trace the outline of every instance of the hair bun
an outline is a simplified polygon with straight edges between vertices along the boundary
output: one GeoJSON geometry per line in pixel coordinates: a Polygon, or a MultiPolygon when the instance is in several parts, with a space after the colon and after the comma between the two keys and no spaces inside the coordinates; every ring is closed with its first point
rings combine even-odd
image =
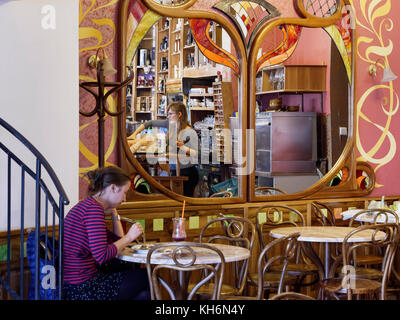
{"type": "Polygon", "coordinates": [[[86,174],[88,178],[91,182],[93,182],[98,179],[98,169],[93,170],[86,173],[88,174],[86,174]]]}
{"type": "Polygon", "coordinates": [[[115,166],[107,166],[109,167],[100,168],[87,172],[86,176],[89,180],[89,184],[88,189],[90,195],[96,194],[97,192],[101,191],[109,185],[111,184],[115,184],[119,187],[125,183],[130,181],[130,177],[120,168],[115,166]]]}
{"type": "Polygon", "coordinates": [[[103,183],[102,181],[103,177],[103,173],[101,169],[99,168],[96,169],[91,171],[90,170],[87,174],[87,176],[89,180],[89,187],[88,187],[90,192],[95,192],[95,191],[100,189],[103,183]]]}

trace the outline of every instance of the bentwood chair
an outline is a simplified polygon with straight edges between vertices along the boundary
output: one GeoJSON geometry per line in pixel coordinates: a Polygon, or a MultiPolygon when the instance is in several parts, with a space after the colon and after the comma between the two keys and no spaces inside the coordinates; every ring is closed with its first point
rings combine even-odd
{"type": "Polygon", "coordinates": [[[350,227],[353,226],[356,221],[363,216],[370,217],[371,219],[371,223],[375,224],[378,223],[388,223],[392,222],[398,224],[399,224],[399,218],[398,214],[394,211],[390,209],[384,208],[378,208],[374,209],[368,209],[362,210],[358,212],[350,219],[349,224],[350,227]],[[389,221],[389,219],[395,220],[393,221],[389,221]]]}
{"type": "MultiPolygon", "coordinates": [[[[272,205],[268,204],[258,208],[256,212],[256,227],[260,248],[261,250],[265,248],[267,241],[271,241],[271,237],[269,235],[269,231],[276,228],[285,227],[305,226],[306,224],[303,216],[297,209],[282,205],[272,205]],[[260,222],[260,214],[265,212],[265,221],[260,222]]],[[[287,267],[287,273],[298,278],[294,289],[297,291],[303,286],[310,286],[318,283],[319,279],[318,268],[306,259],[301,247],[298,247],[297,253],[292,262],[287,267]],[[308,276],[312,279],[310,282],[305,282],[308,276]]],[[[248,277],[247,286],[257,286],[257,274],[251,273],[248,277]]],[[[279,274],[282,269],[283,265],[274,265],[271,269],[279,274]]]]}
{"type": "Polygon", "coordinates": [[[298,247],[298,242],[297,240],[301,233],[294,233],[287,236],[275,240],[267,244],[261,252],[257,261],[257,293],[256,297],[242,296],[231,296],[223,297],[224,300],[263,300],[266,292],[270,292],[272,290],[276,291],[278,295],[282,293],[282,291],[291,286],[296,282],[296,277],[288,275],[287,267],[292,259],[296,256],[298,247]],[[277,273],[271,268],[277,264],[282,265],[281,273],[277,273]]]}
{"type": "MultiPolygon", "coordinates": [[[[383,223],[396,222],[394,223],[399,224],[399,218],[395,211],[394,213],[391,209],[378,208],[374,209],[366,209],[358,212],[351,218],[349,222],[349,226],[351,227],[362,217],[370,217],[372,224],[383,223]],[[389,221],[390,218],[393,221],[389,221]]],[[[358,266],[362,266],[367,267],[377,265],[381,265],[383,260],[383,253],[379,251],[375,252],[368,252],[368,251],[364,254],[359,253],[357,261],[358,266]]],[[[381,273],[379,271],[369,268],[365,268],[364,272],[366,277],[373,278],[381,277],[381,273]]],[[[361,221],[361,225],[365,224],[361,221]]]]}
{"type": "Polygon", "coordinates": [[[335,226],[336,224],[336,220],[333,212],[331,208],[325,204],[318,201],[313,201],[311,204],[311,213],[312,215],[320,225],[325,226],[335,226]]]}
{"type": "Polygon", "coordinates": [[[398,224],[376,224],[374,225],[367,225],[361,226],[349,233],[345,238],[342,244],[342,255],[333,264],[329,273],[329,278],[319,282],[324,292],[336,299],[340,299],[339,295],[345,295],[349,301],[355,295],[359,298],[364,295],[369,299],[376,297],[381,300],[385,300],[388,279],[390,278],[394,256],[399,240],[399,233],[400,229],[398,224]],[[382,275],[380,280],[375,280],[363,278],[358,272],[357,266],[358,252],[362,252],[365,248],[380,249],[384,252],[382,264],[382,275]],[[360,233],[366,231],[370,232],[371,236],[370,241],[352,242],[352,237],[358,237],[360,233]],[[342,277],[333,278],[339,266],[345,266],[342,270],[342,277]]]}
{"type": "Polygon", "coordinates": [[[164,300],[168,295],[171,300],[192,300],[193,298],[202,287],[211,283],[213,289],[210,295],[209,299],[214,300],[219,300],[225,268],[225,261],[223,253],[217,248],[206,244],[190,242],[174,242],[160,244],[152,247],[147,254],[146,265],[150,286],[151,300],[164,300]],[[197,259],[194,247],[212,251],[219,256],[220,262],[217,269],[214,265],[208,264],[195,264],[197,259]],[[203,278],[188,290],[188,285],[192,273],[199,270],[202,271],[207,271],[207,276],[203,278]],[[172,260],[174,264],[157,264],[153,266],[151,263],[152,259],[156,259],[156,254],[168,255],[172,260]],[[170,271],[169,275],[163,271],[170,271]]]}
{"type": "MultiPolygon", "coordinates": [[[[200,232],[199,241],[201,243],[217,243],[243,247],[249,249],[250,253],[252,252],[255,236],[255,228],[252,222],[245,218],[233,216],[223,216],[221,213],[220,217],[210,221],[204,225],[200,232]],[[218,228],[222,225],[222,230],[218,228]]],[[[238,296],[242,295],[246,282],[249,266],[250,258],[240,261],[228,263],[234,274],[232,281],[234,283],[223,283],[221,291],[221,299],[225,296],[238,296]]],[[[212,289],[211,283],[208,287],[206,286],[198,290],[198,298],[207,297],[212,289]]]]}

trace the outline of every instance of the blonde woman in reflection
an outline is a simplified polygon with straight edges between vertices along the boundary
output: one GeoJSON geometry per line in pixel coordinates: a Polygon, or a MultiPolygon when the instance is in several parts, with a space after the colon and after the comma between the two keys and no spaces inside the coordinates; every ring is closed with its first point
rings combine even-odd
{"type": "Polygon", "coordinates": [[[193,196],[194,191],[199,179],[198,169],[194,166],[198,163],[198,139],[197,134],[188,122],[188,116],[186,106],[181,102],[173,102],[167,107],[167,120],[152,120],[140,125],[136,131],[132,135],[128,137],[128,144],[136,147],[130,148],[136,150],[137,150],[136,146],[139,146],[152,143],[149,137],[147,137],[137,140],[136,137],[142,131],[150,127],[162,127],[168,129],[167,137],[170,153],[170,165],[169,163],[170,170],[173,176],[176,176],[176,161],[171,161],[173,158],[171,155],[173,153],[177,153],[186,155],[186,157],[179,156],[178,158],[180,169],[180,176],[188,176],[188,180],[184,182],[184,196],[193,196]],[[177,150],[173,151],[174,143],[176,143],[177,150]]]}

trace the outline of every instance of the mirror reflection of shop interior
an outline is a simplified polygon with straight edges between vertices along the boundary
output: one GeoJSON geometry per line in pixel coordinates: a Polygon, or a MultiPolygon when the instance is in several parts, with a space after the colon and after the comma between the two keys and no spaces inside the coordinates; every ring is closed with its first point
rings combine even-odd
{"type": "MultiPolygon", "coordinates": [[[[294,50],[274,56],[259,67],[256,77],[255,164],[255,195],[261,195],[262,187],[275,187],[289,194],[304,190],[320,180],[333,166],[342,152],[347,138],[343,132],[347,132],[348,127],[350,85],[346,67],[336,46],[326,31],[321,28],[297,28],[289,26],[293,40],[296,44],[294,50]]],[[[280,28],[275,28],[264,38],[259,50],[260,57],[281,47],[283,39],[280,28]]]]}
{"type": "MultiPolygon", "coordinates": [[[[219,190],[226,189],[227,184],[232,190],[232,195],[236,196],[238,192],[238,182],[232,147],[232,138],[230,134],[226,135],[226,129],[230,130],[232,126],[239,127],[238,109],[239,111],[238,77],[233,70],[206,57],[202,52],[196,42],[187,18],[178,18],[164,17],[154,24],[148,31],[141,41],[132,60],[132,68],[135,72],[133,82],[128,86],[126,99],[127,109],[127,137],[131,134],[144,122],[150,120],[161,120],[167,118],[167,107],[172,102],[182,102],[187,106],[188,119],[198,136],[198,169],[200,176],[200,181],[195,192],[195,197],[208,197],[219,190]]],[[[133,155],[153,177],[169,175],[161,167],[150,163],[144,154],[149,151],[162,158],[166,152],[166,136],[167,130],[163,128],[150,128],[142,133],[155,135],[157,142],[149,147],[144,147],[133,155]]],[[[234,48],[231,39],[225,30],[215,22],[211,22],[208,29],[209,36],[216,45],[227,52],[233,52],[234,48]]]]}

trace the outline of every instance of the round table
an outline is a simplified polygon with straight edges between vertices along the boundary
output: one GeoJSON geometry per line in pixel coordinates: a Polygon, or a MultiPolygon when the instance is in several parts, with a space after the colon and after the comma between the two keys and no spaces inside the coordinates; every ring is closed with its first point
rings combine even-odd
{"type": "MultiPolygon", "coordinates": [[[[271,229],[270,234],[272,237],[279,238],[298,232],[300,233],[298,241],[302,242],[304,251],[320,270],[320,278],[324,279],[328,278],[329,268],[329,257],[330,259],[329,243],[342,243],[345,237],[352,231],[356,229],[355,227],[318,226],[302,226],[298,227],[288,227],[271,229]],[[325,267],[322,263],[318,256],[312,248],[311,243],[325,243],[325,267]]],[[[365,230],[350,238],[347,242],[362,242],[371,240],[372,230],[365,230]]],[[[384,239],[386,233],[378,232],[375,236],[376,240],[384,239]]]]}
{"type": "MultiPolygon", "coordinates": [[[[223,253],[226,263],[244,260],[250,258],[250,251],[247,249],[242,247],[219,244],[205,243],[208,245],[214,247],[218,249],[223,253]]],[[[212,251],[202,248],[192,247],[196,255],[196,259],[194,264],[212,264],[221,263],[220,259],[218,255],[212,251]]],[[[141,253],[137,253],[133,250],[127,247],[119,254],[118,258],[122,260],[137,263],[146,263],[147,252],[141,253]]],[[[162,253],[155,253],[151,260],[151,264],[174,264],[173,259],[169,255],[162,253]]],[[[182,262],[185,262],[184,258],[182,258],[182,262]]]]}
{"type": "MultiPolygon", "coordinates": [[[[226,263],[239,261],[247,259],[250,257],[250,250],[242,247],[221,244],[203,243],[209,246],[215,247],[221,251],[224,257],[226,263]]],[[[205,248],[193,247],[189,247],[194,251],[196,258],[193,264],[217,264],[221,263],[221,259],[215,252],[205,248]]],[[[127,246],[118,256],[118,258],[125,261],[136,263],[142,263],[146,264],[147,256],[148,252],[138,253],[134,250],[128,247],[127,246]]],[[[163,247],[162,253],[155,252],[152,254],[150,263],[155,265],[160,264],[175,264],[171,255],[172,251],[166,254],[165,250],[169,247],[163,247]]],[[[177,275],[173,275],[179,283],[178,297],[185,299],[187,295],[188,281],[189,277],[184,275],[182,271],[178,271],[177,275]]],[[[183,264],[191,262],[192,258],[179,257],[179,262],[183,264]]],[[[188,243],[182,242],[183,247],[188,243]]],[[[180,244],[177,242],[173,244],[180,244]]]]}
{"type": "MultiPolygon", "coordinates": [[[[361,222],[374,223],[374,219],[376,215],[377,212],[373,213],[367,213],[359,215],[355,219],[355,221],[361,222]]],[[[365,209],[349,209],[351,210],[344,211],[341,213],[343,220],[347,220],[352,218],[353,216],[362,211],[367,210],[365,209]]],[[[386,218],[384,215],[380,215],[376,221],[376,223],[396,223],[396,218],[392,215],[388,215],[388,218],[386,222],[386,218]]]]}

